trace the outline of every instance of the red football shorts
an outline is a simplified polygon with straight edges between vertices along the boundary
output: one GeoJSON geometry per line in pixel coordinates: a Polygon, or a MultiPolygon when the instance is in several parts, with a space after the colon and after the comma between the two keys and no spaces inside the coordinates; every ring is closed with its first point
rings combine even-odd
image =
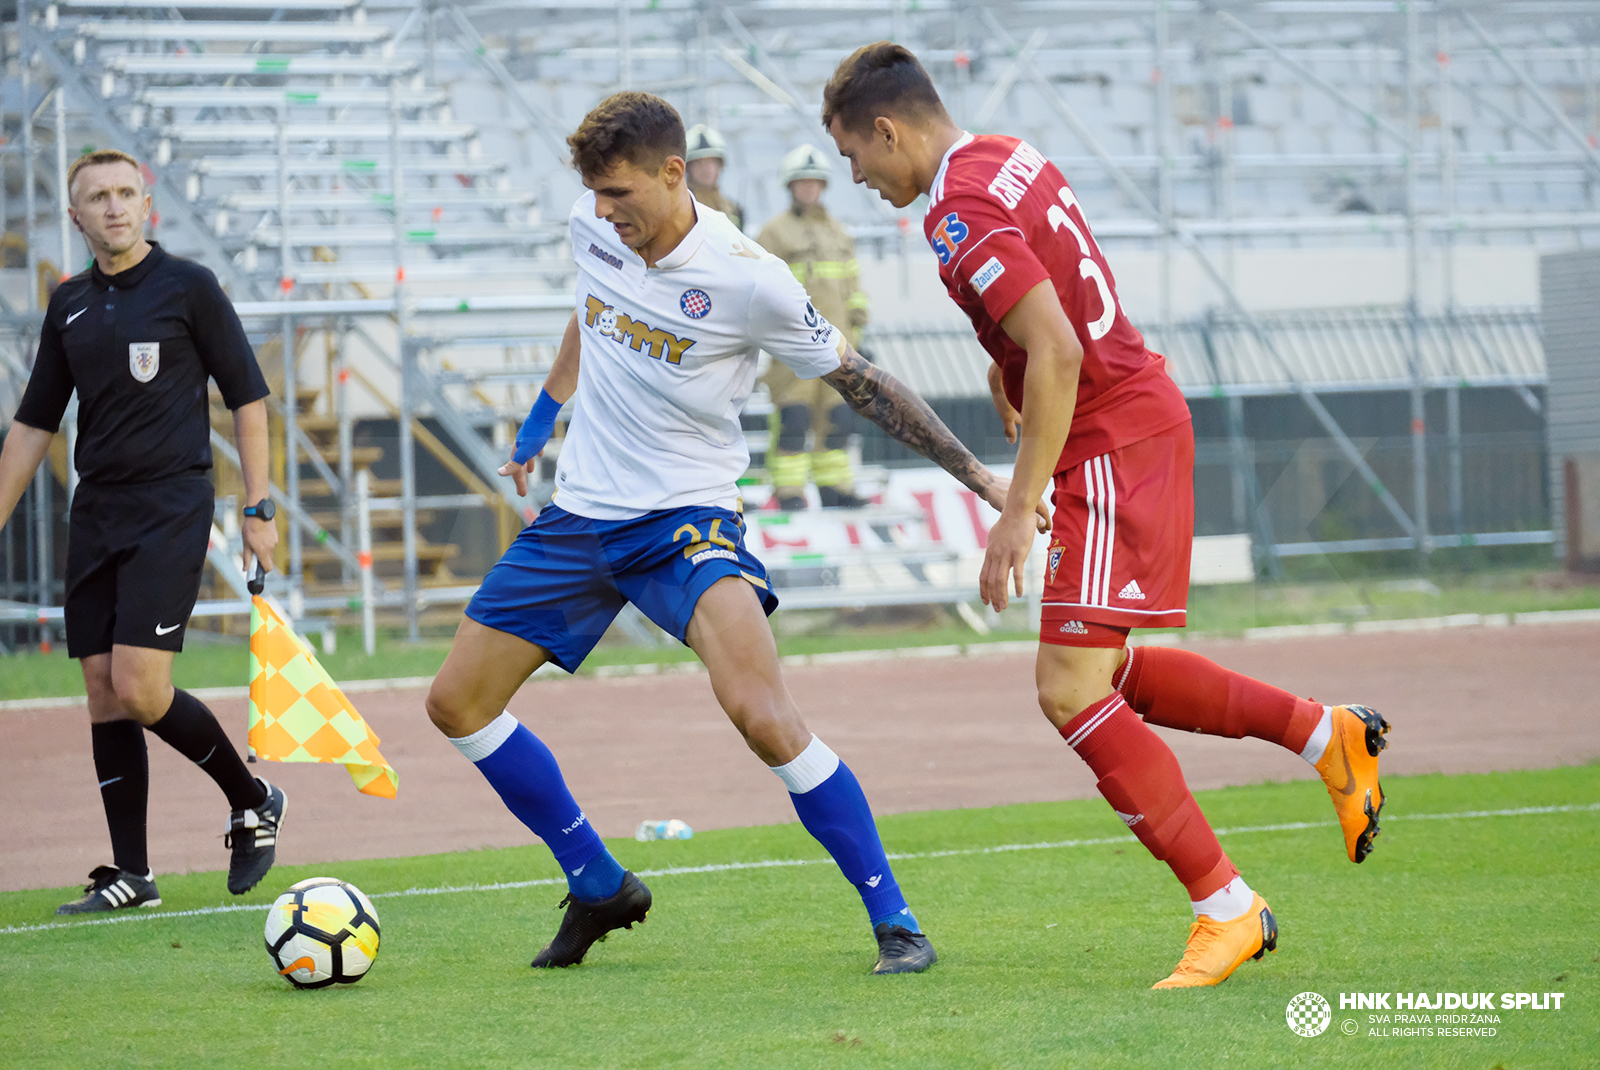
{"type": "Polygon", "coordinates": [[[1055,476],[1054,513],[1041,615],[1041,642],[1070,646],[1121,647],[1129,629],[1185,626],[1193,532],[1193,478],[1194,446],[1192,424],[1183,423],[1155,437],[1140,440],[1088,460],[1055,476]]]}

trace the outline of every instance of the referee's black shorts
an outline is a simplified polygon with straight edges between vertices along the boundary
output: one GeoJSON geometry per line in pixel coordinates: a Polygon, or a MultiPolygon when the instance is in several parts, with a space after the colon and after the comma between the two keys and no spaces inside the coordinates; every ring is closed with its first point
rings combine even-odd
{"type": "Polygon", "coordinates": [[[69,657],[81,658],[110,652],[114,644],[181,652],[187,622],[195,604],[213,522],[214,489],[204,472],[153,483],[113,486],[80,483],[71,506],[64,609],[69,657]]]}

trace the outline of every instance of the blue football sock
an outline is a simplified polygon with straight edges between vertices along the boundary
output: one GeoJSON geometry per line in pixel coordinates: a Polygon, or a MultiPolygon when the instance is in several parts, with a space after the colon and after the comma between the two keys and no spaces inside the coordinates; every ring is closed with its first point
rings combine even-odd
{"type": "Polygon", "coordinates": [[[920,933],[921,929],[914,915],[907,907],[901,911],[870,919],[874,930],[881,924],[887,924],[893,926],[900,926],[914,933],[920,933]]]}
{"type": "Polygon", "coordinates": [[[811,745],[795,760],[774,770],[790,788],[791,799],[803,825],[829,852],[861,897],[870,919],[882,920],[907,909],[907,904],[896,881],[881,844],[869,804],[854,774],[822,743],[814,737],[811,745]]]}
{"type": "Polygon", "coordinates": [[[557,762],[545,744],[506,712],[481,731],[451,742],[477,766],[513,814],[546,843],[562,868],[575,899],[592,902],[610,897],[620,889],[624,872],[607,850],[566,787],[557,762]]]}
{"type": "Polygon", "coordinates": [[[566,877],[570,891],[576,899],[591,903],[606,899],[617,893],[624,879],[625,871],[602,844],[600,852],[579,868],[566,870],[566,877]]]}

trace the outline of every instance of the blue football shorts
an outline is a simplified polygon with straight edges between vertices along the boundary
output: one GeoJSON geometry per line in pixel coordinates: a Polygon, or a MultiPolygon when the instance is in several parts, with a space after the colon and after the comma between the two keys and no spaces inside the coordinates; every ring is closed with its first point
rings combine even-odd
{"type": "Polygon", "coordinates": [[[707,506],[655,511],[630,520],[606,521],[581,517],[550,504],[523,530],[487,575],[465,611],[472,620],[544,647],[560,667],[573,673],[604,634],[626,602],[631,602],[651,620],[682,642],[700,596],[716,581],[726,576],[741,577],[752,585],[769,615],[778,605],[761,562],[745,548],[742,520],[734,511],[707,506]]]}

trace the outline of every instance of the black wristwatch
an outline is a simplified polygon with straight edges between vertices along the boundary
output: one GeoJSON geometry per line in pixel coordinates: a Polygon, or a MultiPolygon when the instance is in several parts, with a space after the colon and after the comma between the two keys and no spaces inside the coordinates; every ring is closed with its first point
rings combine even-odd
{"type": "Polygon", "coordinates": [[[263,499],[255,505],[245,507],[242,512],[244,516],[270,522],[275,517],[275,504],[269,497],[263,499]]]}

